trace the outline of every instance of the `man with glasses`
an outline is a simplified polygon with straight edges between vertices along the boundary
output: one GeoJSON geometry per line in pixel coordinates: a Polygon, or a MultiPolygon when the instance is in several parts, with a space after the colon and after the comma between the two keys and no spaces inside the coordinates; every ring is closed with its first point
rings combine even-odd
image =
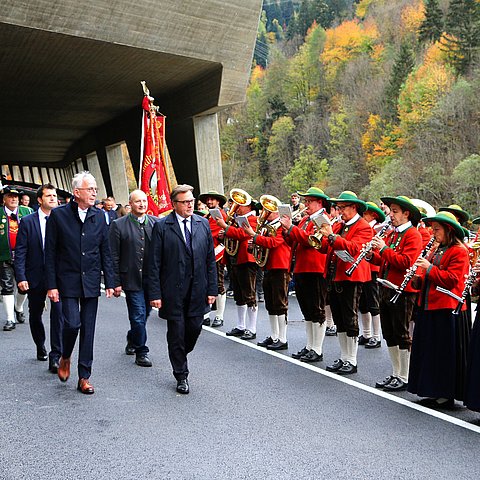
{"type": "Polygon", "coordinates": [[[62,353],[57,371],[58,376],[62,382],[66,382],[70,375],[70,360],[79,331],[80,333],[78,364],[78,390],[84,394],[94,394],[94,388],[89,381],[93,359],[93,350],[95,327],[102,271],[104,276],[105,290],[107,298],[112,297],[114,290],[114,277],[106,223],[104,212],[94,207],[97,194],[97,187],[95,179],[89,172],[76,173],[72,180],[73,200],[52,210],[46,225],[45,256],[46,286],[50,300],[54,302],[61,301],[64,318],[63,341],[62,353]]]}
{"type": "Polygon", "coordinates": [[[189,373],[187,355],[193,350],[202,329],[203,317],[215,300],[218,291],[214,248],[209,223],[206,219],[193,213],[194,207],[193,187],[186,185],[179,185],[173,189],[170,196],[174,208],[173,212],[155,224],[153,231],[150,252],[149,293],[150,305],[159,309],[159,317],[167,319],[167,338],[169,357],[177,383],[176,392],[187,395],[190,389],[188,381],[189,373]]]}
{"type": "Polygon", "coordinates": [[[309,241],[309,236],[314,234],[314,224],[311,220],[311,216],[323,209],[329,209],[328,197],[320,188],[312,187],[305,192],[297,192],[304,197],[304,202],[307,208],[307,216],[302,219],[298,226],[294,225],[291,218],[286,215],[282,216],[281,221],[286,242],[291,246],[295,256],[294,276],[296,293],[300,308],[305,319],[306,339],[306,346],[296,353],[292,354],[293,358],[299,359],[303,362],[310,363],[318,362],[323,360],[323,344],[326,327],[325,307],[326,299],[326,283],[324,278],[325,262],[325,255],[313,247],[309,241]]]}
{"type": "Polygon", "coordinates": [[[343,375],[349,375],[357,372],[357,338],[359,334],[358,317],[358,307],[363,284],[371,280],[370,266],[364,259],[349,277],[346,272],[352,264],[348,260],[348,255],[355,260],[359,254],[364,244],[371,240],[373,232],[367,221],[361,216],[368,206],[352,191],[344,191],[338,197],[329,200],[335,203],[343,221],[334,225],[325,224],[321,227],[322,239],[322,251],[327,252],[326,269],[330,303],[334,322],[337,326],[337,334],[341,353],[341,357],[326,367],[327,370],[343,375]]]}

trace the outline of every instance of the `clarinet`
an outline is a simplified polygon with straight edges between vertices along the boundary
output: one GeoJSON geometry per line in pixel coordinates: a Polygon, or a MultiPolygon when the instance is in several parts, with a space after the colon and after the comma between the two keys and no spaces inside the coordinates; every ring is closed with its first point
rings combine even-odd
{"type": "Polygon", "coordinates": [[[452,312],[453,315],[459,315],[464,304],[469,291],[471,286],[473,285],[476,279],[477,275],[477,273],[472,269],[470,273],[465,282],[465,285],[461,295],[461,298],[458,303],[456,307],[452,312]]]}
{"type": "MultiPolygon", "coordinates": [[[[362,250],[355,261],[351,266],[345,273],[349,278],[361,262],[371,251],[373,247],[372,241],[368,241],[370,242],[366,243],[362,250]]],[[[386,232],[391,225],[391,218],[381,229],[376,236],[382,239],[386,232]]]]}
{"type": "MultiPolygon", "coordinates": [[[[414,264],[407,272],[402,283],[398,288],[396,293],[390,301],[393,303],[396,303],[408,284],[415,274],[418,266],[414,264]]],[[[432,248],[436,238],[432,237],[423,250],[417,259],[424,258],[427,256],[432,248]]]]}

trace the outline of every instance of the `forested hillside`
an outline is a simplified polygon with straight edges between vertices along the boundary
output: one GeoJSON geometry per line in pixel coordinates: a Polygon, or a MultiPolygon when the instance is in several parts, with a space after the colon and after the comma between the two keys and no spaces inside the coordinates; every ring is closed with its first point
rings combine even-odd
{"type": "Polygon", "coordinates": [[[354,190],[364,199],[378,201],[380,196],[402,194],[423,199],[436,206],[458,203],[475,215],[480,213],[480,0],[418,0],[304,1],[266,0],[258,32],[258,39],[246,103],[224,112],[221,117],[221,137],[225,190],[235,187],[244,188],[255,196],[268,192],[286,200],[289,192],[317,185],[331,195],[337,195],[344,190],[354,190]]]}

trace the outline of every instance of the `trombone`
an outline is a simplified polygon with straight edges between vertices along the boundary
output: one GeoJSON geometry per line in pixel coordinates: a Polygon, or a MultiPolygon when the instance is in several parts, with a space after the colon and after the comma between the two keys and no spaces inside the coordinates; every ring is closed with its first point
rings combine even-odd
{"type": "MultiPolygon", "coordinates": [[[[236,212],[240,206],[245,206],[250,204],[252,200],[251,196],[245,191],[241,189],[232,189],[230,192],[230,197],[234,202],[229,211],[226,220],[227,225],[229,226],[233,225],[234,221],[234,217],[236,212]]],[[[237,254],[239,246],[239,241],[231,238],[225,237],[224,243],[227,254],[234,256],[237,254]]]]}

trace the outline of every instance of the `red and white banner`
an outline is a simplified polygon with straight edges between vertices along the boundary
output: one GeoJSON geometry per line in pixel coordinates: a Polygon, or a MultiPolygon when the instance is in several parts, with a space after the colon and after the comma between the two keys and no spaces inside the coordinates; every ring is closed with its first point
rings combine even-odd
{"type": "Polygon", "coordinates": [[[170,184],[166,168],[165,157],[165,116],[157,114],[152,97],[145,95],[142,103],[143,113],[143,157],[140,172],[140,189],[147,194],[148,202],[148,209],[147,213],[156,216],[173,208],[170,199],[170,184]]]}

